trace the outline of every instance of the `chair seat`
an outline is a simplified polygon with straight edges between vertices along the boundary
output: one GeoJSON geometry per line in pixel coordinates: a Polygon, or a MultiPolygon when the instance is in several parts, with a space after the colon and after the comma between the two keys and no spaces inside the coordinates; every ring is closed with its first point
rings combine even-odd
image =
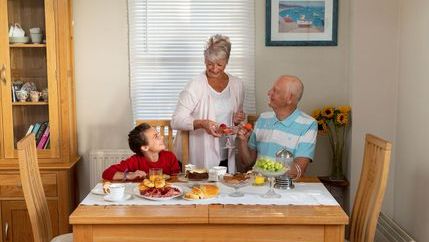
{"type": "Polygon", "coordinates": [[[73,242],[73,235],[72,233],[68,233],[66,234],[59,235],[55,237],[50,241],[53,242],[73,242]]]}

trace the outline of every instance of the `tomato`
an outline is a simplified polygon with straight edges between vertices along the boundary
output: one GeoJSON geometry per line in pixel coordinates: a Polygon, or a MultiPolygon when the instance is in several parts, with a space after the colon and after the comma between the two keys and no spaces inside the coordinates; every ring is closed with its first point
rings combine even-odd
{"type": "Polygon", "coordinates": [[[243,126],[246,130],[250,131],[252,128],[252,124],[248,123],[243,126]]]}

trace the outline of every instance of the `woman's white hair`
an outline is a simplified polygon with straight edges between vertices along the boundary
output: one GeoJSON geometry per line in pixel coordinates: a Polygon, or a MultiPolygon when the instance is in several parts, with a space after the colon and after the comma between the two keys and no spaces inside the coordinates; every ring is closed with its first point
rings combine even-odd
{"type": "Polygon", "coordinates": [[[206,60],[212,61],[225,60],[228,62],[230,54],[231,48],[231,43],[228,37],[220,34],[216,34],[216,35],[211,36],[207,42],[206,48],[205,48],[204,52],[204,56],[206,60]]]}

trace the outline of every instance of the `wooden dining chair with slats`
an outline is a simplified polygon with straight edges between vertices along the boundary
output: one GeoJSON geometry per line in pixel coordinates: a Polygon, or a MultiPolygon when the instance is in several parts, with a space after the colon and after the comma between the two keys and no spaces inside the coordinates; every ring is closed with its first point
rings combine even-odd
{"type": "Polygon", "coordinates": [[[258,117],[257,115],[248,115],[247,118],[247,122],[251,124],[253,125],[251,126],[254,126],[256,121],[258,117]]]}
{"type": "Polygon", "coordinates": [[[353,207],[351,219],[350,242],[373,242],[375,234],[378,219],[380,212],[387,183],[389,169],[391,150],[391,143],[375,136],[367,133],[365,140],[365,145],[363,163],[358,187],[353,207]]]}
{"type": "MultiPolygon", "coordinates": [[[[168,151],[173,151],[173,129],[172,129],[170,124],[170,120],[137,120],[135,125],[138,125],[142,123],[146,123],[150,125],[158,130],[162,136],[164,136],[168,151]]],[[[189,150],[189,132],[187,131],[176,131],[178,132],[182,132],[180,136],[182,140],[182,156],[181,160],[182,164],[182,170],[184,170],[185,165],[188,164],[189,158],[188,154],[189,150]]]]}
{"type": "Polygon", "coordinates": [[[60,235],[54,238],[53,238],[51,218],[49,212],[48,205],[43,187],[38,163],[35,137],[33,133],[21,139],[17,144],[20,176],[25,200],[30,219],[33,234],[34,242],[64,242],[73,241],[72,233],[60,235]]]}

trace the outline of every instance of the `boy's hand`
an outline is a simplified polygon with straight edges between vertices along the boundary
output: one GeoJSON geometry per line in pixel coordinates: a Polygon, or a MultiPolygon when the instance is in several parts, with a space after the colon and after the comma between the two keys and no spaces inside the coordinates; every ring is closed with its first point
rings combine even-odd
{"type": "Polygon", "coordinates": [[[129,180],[134,180],[138,178],[141,178],[146,177],[146,173],[145,172],[140,170],[136,170],[135,172],[128,172],[127,175],[126,179],[129,180]]]}

